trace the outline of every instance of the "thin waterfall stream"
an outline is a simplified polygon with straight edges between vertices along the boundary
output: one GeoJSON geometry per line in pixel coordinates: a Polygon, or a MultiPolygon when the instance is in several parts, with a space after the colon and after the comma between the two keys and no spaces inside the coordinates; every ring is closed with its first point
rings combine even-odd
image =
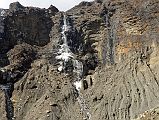
{"type": "Polygon", "coordinates": [[[69,26],[69,22],[67,20],[67,16],[65,15],[63,15],[63,20],[62,33],[61,31],[62,37],[62,42],[63,42],[61,46],[60,44],[60,48],[57,56],[56,57],[57,60],[60,60],[58,68],[58,71],[62,72],[63,71],[65,72],[67,68],[68,64],[72,64],[73,69],[72,73],[76,75],[74,76],[76,76],[74,82],[73,80],[73,85],[74,85],[76,90],[78,93],[78,97],[77,99],[84,117],[82,118],[85,120],[89,120],[91,119],[91,115],[89,111],[89,108],[88,108],[84,98],[83,97],[82,92],[81,94],[80,90],[82,86],[83,74],[83,63],[81,61],[77,60],[76,56],[71,50],[69,45],[68,44],[67,34],[68,34],[70,30],[71,32],[71,26],[69,26]]]}

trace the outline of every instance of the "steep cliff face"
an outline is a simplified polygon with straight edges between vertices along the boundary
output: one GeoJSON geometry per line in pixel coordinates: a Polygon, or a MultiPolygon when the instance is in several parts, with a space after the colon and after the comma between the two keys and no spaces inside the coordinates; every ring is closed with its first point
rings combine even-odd
{"type": "MultiPolygon", "coordinates": [[[[104,34],[106,36],[101,39],[103,40],[97,39],[96,48],[101,48],[101,50],[97,49],[98,53],[102,53],[100,56],[103,63],[101,68],[96,69],[96,73],[91,76],[93,80],[94,85],[87,90],[83,92],[87,95],[84,97],[90,96],[88,102],[91,109],[92,117],[93,120],[101,120],[106,119],[115,120],[126,120],[135,118],[141,113],[145,111],[153,108],[158,105],[158,72],[157,68],[158,62],[157,58],[158,54],[158,20],[157,11],[158,1],[118,1],[105,1],[105,5],[101,12],[102,18],[101,16],[102,21],[101,22],[105,23],[105,27],[104,34]],[[103,67],[103,64],[106,64],[108,67],[103,67]],[[99,43],[103,43],[100,45],[99,43]]],[[[96,30],[102,31],[102,29],[99,30],[96,25],[96,30]]],[[[88,82],[90,79],[88,76],[88,82]]],[[[92,7],[96,10],[94,6],[92,7]]],[[[149,119],[145,117],[144,119],[149,119]]]]}
{"type": "MultiPolygon", "coordinates": [[[[49,42],[49,37],[50,31],[53,25],[53,23],[51,20],[50,16],[52,12],[47,9],[34,8],[28,7],[24,7],[19,5],[10,4],[10,9],[9,16],[7,16],[6,21],[6,32],[9,34],[5,37],[10,41],[10,46],[13,45],[17,44],[19,42],[25,42],[32,45],[44,46],[45,45],[49,42]]],[[[58,10],[56,8],[54,12],[58,12],[58,10]]]]}
{"type": "Polygon", "coordinates": [[[0,61],[1,65],[0,78],[0,99],[2,102],[0,108],[1,120],[11,119],[20,120],[83,120],[137,120],[158,119],[159,93],[159,79],[158,66],[159,52],[158,41],[159,35],[158,31],[159,23],[159,2],[156,0],[96,0],[93,2],[83,2],[64,13],[58,11],[57,7],[51,6],[47,9],[43,9],[31,7],[24,7],[17,2],[11,4],[9,10],[0,10],[1,14],[0,19],[0,36],[1,44],[0,61]]]}

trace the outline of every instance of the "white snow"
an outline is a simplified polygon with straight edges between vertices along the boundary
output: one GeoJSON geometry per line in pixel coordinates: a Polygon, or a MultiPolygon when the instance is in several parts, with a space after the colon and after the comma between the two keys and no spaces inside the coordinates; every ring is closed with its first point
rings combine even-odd
{"type": "Polygon", "coordinates": [[[5,72],[5,70],[4,69],[0,69],[0,71],[5,72]]]}
{"type": "Polygon", "coordinates": [[[58,54],[55,58],[59,60],[61,60],[60,65],[58,68],[58,71],[61,71],[66,67],[62,64],[65,64],[69,60],[74,58],[73,55],[73,54],[70,49],[67,42],[67,38],[66,33],[69,29],[69,26],[67,25],[66,16],[64,16],[64,20],[63,18],[64,24],[62,28],[62,33],[61,31],[62,35],[63,44],[59,46],[62,48],[59,49],[58,54]]]}
{"type": "MultiPolygon", "coordinates": [[[[73,83],[74,85],[79,94],[82,87],[82,82],[83,68],[83,64],[82,62],[77,60],[75,56],[71,50],[68,44],[67,35],[68,31],[71,30],[69,25],[67,25],[67,20],[65,14],[63,20],[64,21],[64,25],[62,26],[62,30],[61,35],[62,33],[62,39],[63,43],[64,44],[60,45],[60,48],[57,54],[56,59],[60,60],[59,64],[58,71],[62,72],[67,66],[69,60],[71,60],[73,64],[73,73],[77,74],[76,75],[75,83],[74,81],[73,83]]],[[[80,94],[79,97],[77,98],[81,108],[81,112],[82,110],[84,114],[85,112],[85,117],[89,119],[91,118],[91,113],[90,115],[89,109],[88,109],[84,99],[80,94]]]]}
{"type": "Polygon", "coordinates": [[[74,83],[74,84],[77,90],[80,91],[80,90],[82,86],[82,82],[81,81],[77,81],[75,82],[74,83]]]}
{"type": "Polygon", "coordinates": [[[63,60],[65,62],[66,62],[70,59],[73,58],[73,55],[70,49],[69,48],[67,41],[67,37],[65,33],[68,31],[67,21],[66,20],[66,16],[64,16],[64,20],[63,31],[61,32],[63,37],[62,38],[64,43],[61,45],[61,48],[58,53],[60,55],[56,56],[56,59],[63,60]]]}
{"type": "Polygon", "coordinates": [[[62,65],[61,67],[60,65],[58,68],[58,72],[59,70],[61,72],[63,69],[62,65]]]}
{"type": "Polygon", "coordinates": [[[81,78],[83,71],[83,66],[82,62],[80,62],[74,58],[74,55],[70,49],[68,45],[67,37],[66,34],[67,32],[70,28],[71,27],[67,25],[67,22],[65,14],[63,20],[64,21],[64,25],[62,27],[62,33],[61,31],[62,36],[63,44],[59,46],[61,47],[58,52],[58,56],[57,54],[56,59],[61,60],[60,65],[58,68],[58,71],[62,71],[65,67],[65,63],[69,61],[67,60],[72,60],[73,62],[74,69],[73,72],[75,72],[77,74],[77,78],[78,78],[76,82],[74,82],[74,84],[76,88],[79,91],[80,90],[82,85],[81,78]]]}
{"type": "Polygon", "coordinates": [[[74,57],[70,54],[72,53],[64,53],[66,52],[62,53],[61,55],[56,56],[56,59],[64,60],[66,63],[70,58],[74,57]]]}
{"type": "Polygon", "coordinates": [[[77,60],[73,60],[73,62],[74,70],[73,70],[77,75],[78,78],[81,79],[83,72],[83,66],[82,62],[81,62],[77,60]]]}
{"type": "Polygon", "coordinates": [[[0,16],[4,16],[5,12],[3,9],[0,14],[0,16]]]}

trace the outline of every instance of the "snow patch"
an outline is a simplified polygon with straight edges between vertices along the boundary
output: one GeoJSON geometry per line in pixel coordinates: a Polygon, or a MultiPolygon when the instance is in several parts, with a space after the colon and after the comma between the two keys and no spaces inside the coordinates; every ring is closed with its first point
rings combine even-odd
{"type": "Polygon", "coordinates": [[[63,70],[63,66],[59,66],[58,68],[58,72],[59,70],[60,72],[63,70]]]}
{"type": "Polygon", "coordinates": [[[71,53],[69,53],[63,52],[65,53],[61,53],[61,55],[56,56],[56,59],[63,60],[66,62],[71,58],[73,58],[73,57],[71,53]]]}
{"type": "Polygon", "coordinates": [[[82,86],[82,82],[80,81],[76,81],[74,84],[77,90],[80,91],[80,90],[82,86]]]}
{"type": "Polygon", "coordinates": [[[73,62],[74,70],[73,70],[77,75],[77,76],[80,81],[83,74],[83,66],[82,62],[81,62],[77,60],[73,60],[73,62]]]}
{"type": "Polygon", "coordinates": [[[0,14],[0,16],[4,16],[5,12],[5,10],[2,10],[0,14]]]}

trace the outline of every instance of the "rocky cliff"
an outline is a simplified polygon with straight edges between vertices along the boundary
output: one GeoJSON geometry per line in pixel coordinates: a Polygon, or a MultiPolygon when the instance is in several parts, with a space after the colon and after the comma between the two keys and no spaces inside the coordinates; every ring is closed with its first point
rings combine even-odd
{"type": "Polygon", "coordinates": [[[26,7],[17,2],[11,4],[8,10],[0,9],[0,65],[1,69],[0,74],[0,100],[2,101],[0,107],[1,120],[84,120],[147,120],[149,119],[158,120],[159,116],[158,105],[159,107],[159,74],[158,70],[159,60],[158,48],[159,28],[159,0],[96,0],[92,2],[82,2],[64,13],[57,10],[57,8],[51,5],[48,9],[43,9],[32,7],[26,7]]]}

